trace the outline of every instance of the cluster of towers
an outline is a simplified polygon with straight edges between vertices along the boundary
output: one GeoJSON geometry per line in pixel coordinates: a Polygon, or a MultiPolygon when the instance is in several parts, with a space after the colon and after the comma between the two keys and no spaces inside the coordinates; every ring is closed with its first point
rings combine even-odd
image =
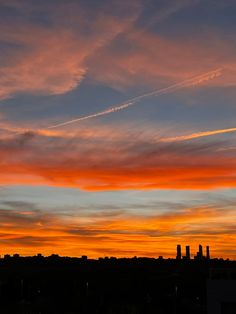
{"type": "MultiPolygon", "coordinates": [[[[202,260],[205,259],[210,259],[210,247],[208,246],[206,246],[206,254],[204,257],[203,253],[203,249],[202,245],[199,245],[199,249],[197,253],[194,257],[194,259],[202,260]]],[[[190,246],[186,246],[185,249],[186,249],[185,254],[185,256],[182,256],[182,254],[181,245],[177,245],[177,252],[176,259],[180,260],[181,259],[191,259],[190,250],[190,246]]]]}

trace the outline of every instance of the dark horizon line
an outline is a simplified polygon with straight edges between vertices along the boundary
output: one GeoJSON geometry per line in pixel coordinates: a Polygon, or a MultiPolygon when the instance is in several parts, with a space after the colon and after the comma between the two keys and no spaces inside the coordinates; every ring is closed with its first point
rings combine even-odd
{"type": "Polygon", "coordinates": [[[2,257],[0,254],[0,260],[15,259],[25,259],[29,258],[48,259],[52,258],[63,259],[70,259],[88,261],[92,261],[111,260],[109,261],[116,260],[155,260],[159,261],[163,260],[168,261],[201,261],[236,261],[236,259],[234,259],[219,257],[208,258],[204,256],[203,255],[200,259],[197,255],[192,258],[187,258],[184,256],[180,259],[172,257],[168,257],[166,258],[163,256],[154,257],[140,256],[126,257],[106,256],[94,258],[90,258],[86,255],[76,256],[66,256],[68,255],[63,256],[53,253],[50,255],[44,255],[40,253],[39,253],[35,255],[21,255],[17,253],[13,253],[15,254],[4,254],[2,257]]]}

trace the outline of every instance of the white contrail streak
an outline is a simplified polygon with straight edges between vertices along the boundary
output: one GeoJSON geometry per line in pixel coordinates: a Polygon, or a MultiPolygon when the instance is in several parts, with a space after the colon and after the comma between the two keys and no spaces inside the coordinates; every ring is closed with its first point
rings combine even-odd
{"type": "Polygon", "coordinates": [[[103,111],[98,112],[93,114],[81,117],[61,123],[49,126],[48,129],[56,128],[77,122],[105,115],[119,111],[127,108],[134,105],[138,102],[144,98],[152,96],[159,96],[165,94],[171,93],[186,87],[197,85],[214,78],[220,76],[222,71],[222,67],[218,69],[214,70],[198,76],[196,76],[190,79],[188,79],[179,83],[174,84],[168,87],[160,89],[135,97],[115,106],[109,108],[103,111]]]}
{"type": "Polygon", "coordinates": [[[179,136],[166,138],[163,138],[159,141],[164,142],[175,142],[191,140],[199,138],[211,136],[219,134],[229,133],[236,132],[236,128],[228,128],[226,129],[221,129],[209,131],[205,131],[193,133],[192,134],[179,136]]]}
{"type": "Polygon", "coordinates": [[[92,118],[101,116],[112,113],[118,111],[119,111],[128,107],[129,107],[135,103],[132,102],[126,102],[128,103],[124,103],[118,106],[109,108],[103,111],[99,112],[89,115],[82,117],[81,117],[71,120],[61,123],[51,126],[48,127],[48,129],[50,129],[66,125],[85,120],[92,118]]]}

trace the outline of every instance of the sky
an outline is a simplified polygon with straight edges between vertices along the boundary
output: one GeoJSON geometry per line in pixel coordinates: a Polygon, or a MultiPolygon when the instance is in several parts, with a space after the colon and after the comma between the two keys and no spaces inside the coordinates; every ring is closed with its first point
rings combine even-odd
{"type": "Polygon", "coordinates": [[[236,5],[234,0],[80,0],[0,0],[0,254],[12,254],[33,255],[39,253],[49,255],[54,253],[66,256],[87,255],[92,258],[107,256],[128,257],[138,256],[157,257],[175,257],[176,244],[190,245],[192,257],[200,245],[210,245],[212,257],[236,259],[236,88],[236,25],[235,21],[236,5]]]}

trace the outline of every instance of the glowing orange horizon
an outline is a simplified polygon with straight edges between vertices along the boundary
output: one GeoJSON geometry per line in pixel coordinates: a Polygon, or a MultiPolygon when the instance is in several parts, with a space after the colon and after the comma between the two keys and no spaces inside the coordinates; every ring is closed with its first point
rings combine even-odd
{"type": "MultiPolygon", "coordinates": [[[[145,1],[114,1],[110,2],[96,1],[95,9],[84,1],[42,1],[13,1],[1,0],[0,5],[4,13],[0,29],[1,43],[0,84],[0,189],[6,186],[6,192],[0,200],[0,254],[9,254],[33,255],[38,253],[97,257],[106,255],[125,256],[175,257],[176,244],[191,245],[193,254],[200,243],[205,246],[210,244],[213,257],[236,258],[235,198],[233,194],[236,189],[236,152],[234,123],[236,74],[234,21],[231,14],[227,23],[221,18],[222,4],[203,8],[201,1],[162,1],[159,5],[152,1],[146,5],[145,1]],[[158,195],[152,199],[165,199],[164,209],[150,203],[149,195],[154,195],[156,190],[158,195]],[[141,208],[127,198],[138,193],[147,207],[141,208]],[[85,205],[83,216],[76,206],[67,209],[67,204],[77,202],[80,196],[85,205]],[[141,103],[137,109],[104,116],[133,106],[137,102],[141,103]],[[120,213],[114,216],[109,206],[118,203],[120,213]],[[175,92],[175,97],[154,98],[154,96],[175,92]],[[56,199],[46,193],[52,190],[62,194],[56,199]],[[61,200],[65,195],[64,216],[60,213],[61,200]],[[103,201],[108,207],[109,215],[103,214],[103,201]],[[23,195],[12,195],[26,191],[28,186],[32,187],[23,195]],[[194,12],[199,12],[199,17],[192,19],[194,12]],[[127,207],[121,210],[123,199],[127,207]],[[102,193],[108,198],[101,201],[102,193]],[[71,124],[81,120],[79,125],[71,124]],[[118,194],[121,199],[114,199],[118,194]]],[[[223,13],[231,12],[233,5],[225,4],[223,13]]]]}
{"type": "Polygon", "coordinates": [[[229,250],[236,245],[236,235],[232,231],[232,221],[235,221],[236,217],[233,211],[226,211],[215,208],[204,207],[188,208],[175,213],[173,212],[154,217],[134,216],[112,219],[108,220],[104,218],[90,218],[90,221],[85,221],[80,217],[63,221],[59,216],[42,213],[28,212],[21,213],[14,211],[8,217],[9,211],[5,212],[1,211],[1,223],[0,227],[1,239],[1,254],[10,254],[19,253],[22,255],[33,255],[40,253],[46,255],[50,255],[54,253],[64,256],[76,256],[87,255],[92,258],[96,258],[102,256],[108,256],[127,257],[138,256],[157,257],[162,254],[165,257],[175,257],[175,250],[176,244],[190,245],[192,254],[196,252],[199,244],[205,245],[210,245],[212,257],[220,257],[236,259],[236,255],[229,250]],[[214,228],[209,232],[209,225],[214,223],[214,228]]]}

